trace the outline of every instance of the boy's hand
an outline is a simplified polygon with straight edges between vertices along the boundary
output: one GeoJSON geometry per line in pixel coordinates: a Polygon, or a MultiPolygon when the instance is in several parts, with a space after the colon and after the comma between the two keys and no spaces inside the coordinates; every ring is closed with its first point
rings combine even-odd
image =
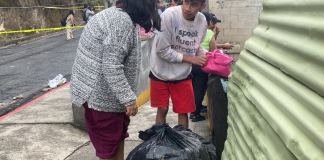
{"type": "Polygon", "coordinates": [[[206,55],[192,56],[188,56],[184,55],[183,60],[185,62],[186,62],[197,65],[202,66],[204,66],[207,62],[207,57],[206,55]]]}
{"type": "Polygon", "coordinates": [[[127,105],[127,110],[126,115],[129,116],[135,116],[137,114],[138,110],[136,106],[136,103],[133,104],[128,106],[127,105]]]}

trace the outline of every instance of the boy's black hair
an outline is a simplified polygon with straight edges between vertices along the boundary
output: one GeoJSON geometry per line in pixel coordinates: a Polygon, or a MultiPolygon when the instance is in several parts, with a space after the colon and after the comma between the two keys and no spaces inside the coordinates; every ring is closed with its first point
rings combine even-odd
{"type": "Polygon", "coordinates": [[[131,18],[133,22],[133,23],[138,24],[145,29],[146,33],[147,32],[151,31],[151,29],[161,30],[161,20],[159,15],[157,11],[157,5],[156,0],[122,0],[123,5],[122,6],[123,10],[128,13],[128,14],[131,18]]]}
{"type": "MultiPolygon", "coordinates": [[[[202,4],[206,3],[206,0],[189,0],[190,3],[197,2],[201,2],[202,4]]],[[[177,5],[182,5],[183,4],[183,0],[175,0],[177,1],[177,5]]]]}

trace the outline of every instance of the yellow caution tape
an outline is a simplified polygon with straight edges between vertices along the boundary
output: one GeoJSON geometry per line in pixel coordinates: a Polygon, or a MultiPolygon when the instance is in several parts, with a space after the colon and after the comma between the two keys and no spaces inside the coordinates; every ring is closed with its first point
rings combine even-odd
{"type": "Polygon", "coordinates": [[[65,10],[81,10],[84,8],[82,7],[43,7],[46,9],[52,9],[65,10]]]}
{"type": "Polygon", "coordinates": [[[48,28],[32,29],[28,30],[24,30],[8,31],[2,31],[1,30],[0,35],[3,34],[7,34],[22,33],[38,32],[43,31],[54,31],[67,29],[82,28],[85,26],[72,26],[70,27],[64,27],[48,28]]]}
{"type": "MultiPolygon", "coordinates": [[[[82,10],[85,8],[82,6],[76,6],[72,7],[43,7],[46,9],[52,9],[67,10],[82,10]]],[[[94,7],[96,10],[100,10],[104,9],[104,6],[94,6],[94,7]]]]}
{"type": "MultiPolygon", "coordinates": [[[[48,6],[31,6],[29,7],[0,7],[0,9],[23,9],[38,8],[52,9],[67,10],[80,10],[84,9],[84,6],[78,6],[64,7],[48,6]]],[[[94,6],[94,8],[98,9],[102,9],[105,7],[103,6],[94,6]]]]}

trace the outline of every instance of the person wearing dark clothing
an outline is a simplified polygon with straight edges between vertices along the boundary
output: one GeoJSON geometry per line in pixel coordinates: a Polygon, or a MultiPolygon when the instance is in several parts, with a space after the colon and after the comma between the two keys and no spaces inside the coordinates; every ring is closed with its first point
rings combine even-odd
{"type": "Polygon", "coordinates": [[[190,114],[190,119],[193,121],[191,122],[196,122],[205,120],[205,117],[200,114],[202,109],[204,108],[202,104],[207,88],[208,74],[202,71],[200,66],[194,65],[193,64],[191,75],[192,73],[192,81],[194,92],[195,100],[195,104],[196,108],[195,112],[194,112],[190,114]]]}
{"type": "MultiPolygon", "coordinates": [[[[191,122],[196,122],[205,120],[205,117],[200,114],[202,109],[203,109],[202,102],[207,89],[208,74],[204,72],[201,70],[201,66],[195,65],[194,66],[193,64],[191,73],[192,75],[192,81],[194,92],[195,100],[195,104],[196,108],[195,112],[191,113],[189,118],[193,121],[191,122]]],[[[211,16],[209,13],[203,12],[204,15],[206,19],[208,25],[208,29],[203,41],[201,44],[201,48],[207,51],[211,51],[215,49],[216,44],[213,32],[210,30],[211,24],[211,16]]]]}

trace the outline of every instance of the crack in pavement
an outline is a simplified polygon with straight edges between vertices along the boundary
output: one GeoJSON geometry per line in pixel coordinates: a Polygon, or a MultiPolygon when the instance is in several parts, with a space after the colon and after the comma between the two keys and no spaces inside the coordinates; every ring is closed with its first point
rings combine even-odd
{"type": "MultiPolygon", "coordinates": [[[[74,154],[79,150],[82,148],[90,145],[91,141],[90,140],[88,141],[83,144],[79,146],[74,150],[73,150],[71,154],[70,154],[65,158],[62,160],[66,160],[74,154]]],[[[141,140],[126,140],[124,141],[133,142],[144,142],[141,140]]]]}
{"type": "Polygon", "coordinates": [[[79,150],[84,147],[90,145],[90,141],[88,141],[83,144],[79,146],[74,150],[71,152],[73,153],[71,153],[66,157],[63,159],[65,160],[70,157],[79,150]]]}

